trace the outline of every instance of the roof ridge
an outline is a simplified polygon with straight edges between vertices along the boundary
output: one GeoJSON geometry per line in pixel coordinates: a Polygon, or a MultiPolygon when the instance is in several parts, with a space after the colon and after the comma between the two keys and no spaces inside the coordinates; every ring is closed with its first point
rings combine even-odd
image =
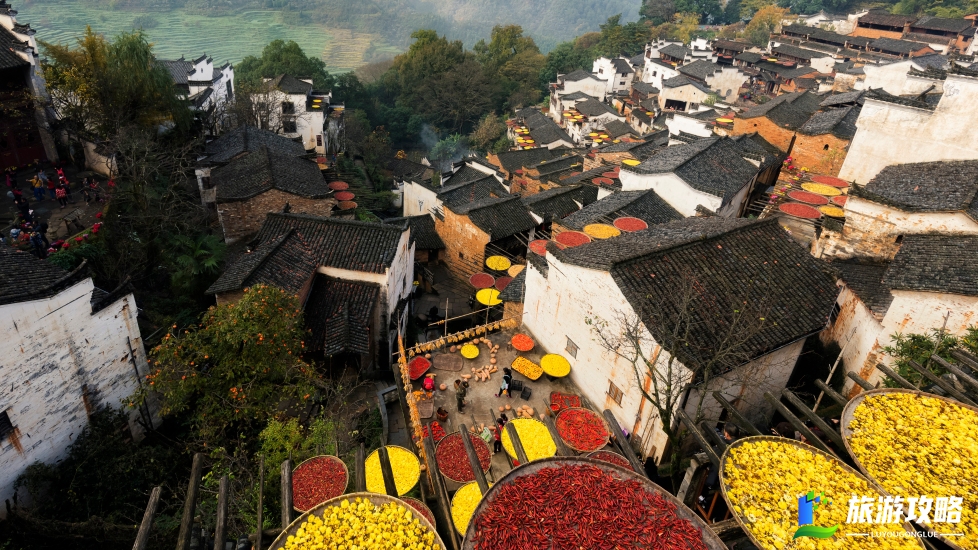
{"type": "Polygon", "coordinates": [[[396,226],[375,222],[356,220],[343,219],[330,216],[326,217],[309,214],[289,212],[290,213],[280,212],[269,212],[266,216],[266,221],[270,218],[303,219],[314,222],[365,227],[399,231],[396,226]]]}
{"type": "MultiPolygon", "coordinates": [[[[652,255],[657,255],[666,252],[679,250],[698,243],[705,242],[734,233],[738,233],[750,228],[777,224],[778,217],[771,217],[766,219],[752,220],[718,234],[710,234],[704,231],[699,230],[697,235],[692,239],[669,245],[649,251],[642,252],[637,255],[613,262],[609,270],[615,267],[632,263],[652,255]]],[[[745,220],[747,218],[736,218],[745,220]]]]}
{"type": "MultiPolygon", "coordinates": [[[[249,270],[245,272],[241,278],[241,285],[245,286],[246,282],[271,256],[295,230],[294,228],[288,228],[290,229],[283,234],[269,242],[268,245],[262,255],[258,260],[249,270]]],[[[260,244],[253,253],[258,253],[258,249],[262,248],[260,244]]]]}

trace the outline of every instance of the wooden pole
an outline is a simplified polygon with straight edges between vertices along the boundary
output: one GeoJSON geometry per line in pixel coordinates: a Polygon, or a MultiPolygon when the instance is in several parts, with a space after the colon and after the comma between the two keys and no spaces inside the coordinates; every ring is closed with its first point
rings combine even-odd
{"type": "Polygon", "coordinates": [[[815,385],[827,396],[837,403],[839,405],[843,407],[848,403],[848,400],[829,386],[820,380],[816,380],[815,385]]]}
{"type": "Polygon", "coordinates": [[[530,463],[523,447],[515,426],[510,422],[504,427],[509,435],[517,456],[517,459],[521,465],[524,465],[530,463]]]}
{"type": "Polygon", "coordinates": [[[963,382],[973,388],[978,389],[978,380],[977,380],[955,365],[948,362],[936,355],[932,355],[931,359],[955,375],[963,382]]]}
{"type": "Polygon", "coordinates": [[[476,481],[482,495],[486,494],[489,488],[482,468],[466,427],[464,424],[459,424],[459,432],[462,438],[464,448],[476,481]]]}
{"type": "Polygon", "coordinates": [[[158,486],[152,490],[133,546],[133,550],[144,550],[148,542],[152,524],[159,501],[162,487],[158,486]]]}
{"type": "Polygon", "coordinates": [[[357,492],[366,492],[365,471],[365,448],[363,443],[360,444],[356,452],[355,479],[355,487],[357,492]]]}
{"type": "Polygon", "coordinates": [[[715,468],[720,468],[720,461],[718,456],[704,436],[697,427],[695,422],[681,407],[676,409],[676,413],[679,418],[687,427],[715,468]]]}
{"type": "Polygon", "coordinates": [[[847,376],[863,389],[869,391],[876,389],[873,385],[856,374],[852,372],[848,372],[847,376]]]}
{"type": "Polygon", "coordinates": [[[263,493],[265,476],[264,467],[264,456],[260,455],[259,487],[258,501],[257,514],[257,529],[255,546],[255,550],[262,550],[263,522],[263,493]]]}
{"type": "Polygon", "coordinates": [[[286,459],[281,466],[281,513],[282,529],[286,529],[292,522],[293,518],[293,499],[292,476],[292,460],[286,459]]]}
{"type": "Polygon", "coordinates": [[[760,431],[730,403],[722,396],[719,391],[714,391],[712,394],[715,400],[728,412],[738,425],[752,435],[756,436],[763,435],[760,431]]]}
{"type": "Polygon", "coordinates": [[[727,441],[717,433],[717,431],[710,426],[706,420],[700,422],[699,427],[709,440],[718,447],[716,452],[721,454],[730,445],[727,441]]]}
{"type": "Polygon", "coordinates": [[[544,415],[544,422],[548,429],[552,438],[556,445],[558,456],[576,456],[576,453],[572,451],[567,447],[556,428],[553,417],[549,415],[544,415]]]}
{"type": "Polygon", "coordinates": [[[918,390],[918,388],[910,382],[894,371],[883,364],[880,363],[875,367],[882,372],[888,377],[905,389],[918,390]]]}
{"type": "Polygon", "coordinates": [[[193,459],[191,475],[188,486],[188,491],[185,500],[183,513],[181,523],[179,529],[176,550],[189,550],[192,527],[201,478],[203,463],[203,454],[199,453],[195,453],[193,459]]]}
{"type": "MultiPolygon", "coordinates": [[[[829,384],[840,362],[847,347],[852,341],[856,328],[852,329],[846,342],[841,349],[839,354],[833,364],[825,381],[825,384],[829,384]]],[[[824,389],[818,396],[812,409],[813,412],[818,410],[821,401],[825,394],[824,389]]]]}
{"type": "Polygon", "coordinates": [[[435,456],[435,446],[431,435],[432,431],[431,426],[429,422],[428,427],[428,435],[423,439],[423,443],[425,450],[425,457],[439,509],[442,515],[443,520],[449,527],[448,544],[455,550],[460,549],[460,539],[457,534],[456,529],[452,528],[453,522],[447,489],[437,464],[435,456]]]}
{"type": "Polygon", "coordinates": [[[811,421],[818,426],[823,433],[836,445],[838,449],[845,449],[845,444],[840,434],[812,410],[809,409],[802,400],[789,390],[786,389],[782,391],[782,396],[788,399],[791,404],[811,421]]]}
{"type": "Polygon", "coordinates": [[[603,414],[605,419],[608,424],[617,446],[636,472],[642,475],[647,476],[644,466],[638,459],[634,452],[628,444],[627,440],[621,428],[613,414],[609,409],[604,409],[603,414]]]}
{"type": "Polygon", "coordinates": [[[963,393],[959,391],[950,383],[935,375],[930,371],[924,367],[913,361],[908,361],[909,365],[930,381],[945,390],[950,395],[963,403],[974,406],[976,404],[963,393]]]}
{"type": "Polygon", "coordinates": [[[216,521],[215,526],[215,535],[214,550],[225,550],[225,544],[229,492],[229,478],[225,474],[220,480],[218,496],[218,504],[216,521]]]}
{"type": "Polygon", "coordinates": [[[399,497],[390,461],[388,450],[385,446],[381,446],[378,451],[383,479],[384,480],[385,490],[388,496],[399,497]]]}
{"type": "Polygon", "coordinates": [[[780,414],[784,417],[808,440],[809,444],[827,453],[837,456],[835,452],[816,436],[805,424],[777,399],[769,392],[764,392],[764,398],[776,408],[780,414]]]}

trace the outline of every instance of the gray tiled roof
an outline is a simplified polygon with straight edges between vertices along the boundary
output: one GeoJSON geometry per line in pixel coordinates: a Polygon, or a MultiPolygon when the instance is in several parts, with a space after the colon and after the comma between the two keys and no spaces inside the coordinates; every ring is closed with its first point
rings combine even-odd
{"type": "Polygon", "coordinates": [[[318,273],[314,278],[304,310],[305,325],[310,334],[308,340],[310,350],[316,352],[322,351],[325,355],[330,356],[346,352],[351,353],[366,354],[370,353],[371,321],[378,302],[380,291],[379,285],[362,282],[336,279],[318,273]]]}
{"type": "Polygon", "coordinates": [[[882,319],[892,302],[893,298],[889,287],[883,284],[884,276],[889,266],[889,262],[880,262],[872,260],[856,258],[852,259],[832,261],[829,265],[839,271],[842,279],[849,289],[853,291],[878,319],[882,319]]]}
{"type": "Polygon", "coordinates": [[[307,94],[312,91],[314,85],[287,74],[282,74],[269,81],[269,88],[277,89],[288,94],[307,94]]]}
{"type": "Polygon", "coordinates": [[[482,174],[483,178],[441,187],[437,193],[438,199],[447,206],[455,207],[474,202],[491,197],[501,197],[510,195],[495,176],[482,174]]]}
{"type": "Polygon", "coordinates": [[[908,211],[965,211],[978,220],[978,160],[971,161],[945,161],[891,165],[883,169],[863,188],[857,190],[858,195],[908,211]]]}
{"type": "Polygon", "coordinates": [[[812,59],[826,57],[824,53],[805,49],[786,44],[782,44],[771,49],[773,53],[785,55],[795,58],[802,59],[808,61],[812,59]]]}
{"type": "Polygon", "coordinates": [[[563,75],[562,80],[566,82],[574,82],[583,80],[588,79],[601,80],[593,74],[589,72],[582,69],[578,69],[570,73],[563,75]]]}
{"type": "Polygon", "coordinates": [[[532,212],[543,218],[545,222],[561,219],[578,212],[580,208],[579,204],[586,206],[593,203],[597,200],[598,187],[591,185],[577,184],[557,187],[543,191],[522,199],[525,206],[532,212]]]}
{"type": "Polygon", "coordinates": [[[203,162],[210,164],[227,162],[241,153],[256,151],[265,146],[272,151],[297,157],[303,155],[305,151],[302,144],[269,131],[250,126],[243,126],[225,133],[205,146],[205,153],[206,157],[203,162]]]}
{"type": "Polygon", "coordinates": [[[913,64],[917,65],[923,68],[933,68],[942,69],[946,67],[948,62],[948,56],[937,53],[927,54],[911,58],[913,64]]]}
{"type": "MultiPolygon", "coordinates": [[[[689,367],[711,365],[718,370],[727,370],[817,332],[825,327],[839,292],[835,279],[823,262],[815,259],[783,230],[775,219],[733,222],[719,217],[706,217],[696,223],[686,220],[674,223],[673,230],[689,223],[687,235],[671,235],[675,241],[628,261],[617,263],[610,269],[611,276],[633,309],[657,341],[689,367]],[[742,334],[743,343],[738,345],[729,361],[713,362],[718,347],[732,334],[742,334]],[[758,316],[756,328],[745,334],[732,328],[744,303],[748,303],[748,314],[758,316]],[[678,330],[682,330],[686,339],[682,343],[674,338],[678,330]]],[[[672,223],[632,235],[656,232],[672,223]]]]}
{"type": "Polygon", "coordinates": [[[633,90],[643,94],[651,95],[659,93],[659,89],[654,86],[650,83],[643,82],[639,81],[633,81],[632,86],[633,90]]]}
{"type": "Polygon", "coordinates": [[[747,119],[764,116],[779,126],[791,129],[797,129],[805,123],[818,108],[822,98],[810,92],[805,91],[781,95],[763,104],[756,106],[741,114],[740,118],[747,119]]]}
{"type": "Polygon", "coordinates": [[[558,91],[558,96],[563,100],[571,100],[571,101],[587,99],[597,99],[595,97],[580,91],[576,91],[569,93],[559,93],[558,91]]]}
{"type": "Polygon", "coordinates": [[[678,67],[679,72],[705,82],[707,78],[723,69],[717,64],[707,60],[699,60],[678,67]]]}
{"type": "Polygon", "coordinates": [[[620,58],[616,58],[611,60],[615,68],[617,74],[628,74],[635,73],[628,61],[624,59],[620,58]]]}
{"type": "Polygon", "coordinates": [[[274,286],[293,294],[297,294],[315,271],[318,266],[314,258],[314,252],[300,232],[290,229],[278,237],[264,241],[252,251],[244,253],[229,263],[224,272],[207,290],[207,294],[217,294],[234,291],[261,284],[274,286]]]}
{"type": "Polygon", "coordinates": [[[871,48],[880,50],[884,52],[893,52],[901,54],[909,54],[929,46],[924,43],[901,40],[883,37],[875,39],[869,46],[871,48]]]}
{"type": "Polygon", "coordinates": [[[660,54],[663,54],[676,59],[683,59],[691,52],[686,48],[676,44],[670,44],[658,50],[660,54]]]}
{"type": "Polygon", "coordinates": [[[633,133],[633,129],[625,122],[617,120],[608,121],[604,126],[604,131],[613,139],[624,135],[633,133]]]}
{"type": "Polygon", "coordinates": [[[944,18],[926,15],[922,17],[910,25],[911,30],[916,29],[936,30],[950,32],[960,32],[973,26],[971,21],[963,18],[944,18]]]}
{"type": "Polygon", "coordinates": [[[692,85],[705,93],[712,93],[712,90],[704,84],[696,80],[690,78],[684,75],[679,75],[662,81],[663,88],[677,88],[688,85],[692,85]]]}
{"type": "Polygon", "coordinates": [[[863,91],[851,91],[827,96],[819,105],[819,106],[823,108],[849,104],[861,103],[861,100],[864,93],[863,91]]]}
{"type": "Polygon", "coordinates": [[[188,85],[189,80],[189,76],[194,70],[194,63],[182,58],[178,60],[168,60],[162,59],[156,60],[160,63],[168,70],[176,85],[180,85],[184,86],[188,85]]]}
{"type": "Polygon", "coordinates": [[[498,156],[499,161],[503,169],[510,173],[527,166],[532,166],[544,160],[547,160],[559,154],[549,149],[543,148],[530,149],[500,152],[498,156]]]}
{"type": "Polygon", "coordinates": [[[3,244],[0,248],[0,305],[36,300],[53,296],[70,285],[86,277],[86,268],[82,266],[71,272],[66,272],[52,263],[39,259],[31,253],[16,250],[3,244]]]}
{"type": "Polygon", "coordinates": [[[903,27],[908,23],[914,22],[916,18],[912,16],[893,14],[888,13],[884,10],[873,10],[858,19],[858,23],[866,23],[870,24],[897,27],[903,27]]]}
{"type": "Polygon", "coordinates": [[[449,206],[450,210],[460,215],[467,215],[470,221],[479,228],[488,234],[493,241],[528,231],[537,225],[518,196],[514,195],[506,198],[489,198],[459,206],[449,206]]]}
{"type": "Polygon", "coordinates": [[[595,99],[586,99],[575,104],[575,109],[576,109],[585,116],[592,117],[608,114],[612,114],[618,116],[617,112],[609,106],[602,102],[595,99]]]}
{"type": "Polygon", "coordinates": [[[700,191],[729,200],[756,175],[758,168],[743,158],[743,151],[737,143],[729,138],[717,137],[708,137],[693,143],[667,147],[635,167],[625,167],[621,170],[643,174],[674,173],[692,187],[700,191]]]}
{"type": "Polygon", "coordinates": [[[409,225],[411,232],[411,243],[415,243],[418,250],[434,250],[446,248],[441,238],[436,231],[434,219],[431,215],[427,214],[417,215],[418,216],[391,218],[384,220],[384,223],[402,227],[405,221],[409,225]]]}
{"type": "Polygon", "coordinates": [[[750,43],[720,39],[713,42],[713,47],[716,49],[722,49],[741,52],[752,46],[750,43]]]}
{"type": "Polygon", "coordinates": [[[619,217],[633,217],[641,219],[652,226],[685,218],[673,208],[653,190],[645,191],[623,191],[612,194],[587,206],[565,218],[560,223],[565,226],[577,230],[582,230],[585,225],[596,223],[611,223],[619,217]]]}
{"type": "Polygon", "coordinates": [[[442,189],[446,188],[450,188],[462,183],[467,183],[485,178],[489,175],[485,172],[469,166],[464,164],[442,182],[442,189]]]}
{"type": "Polygon", "coordinates": [[[847,106],[814,113],[810,119],[798,129],[799,133],[814,135],[831,134],[841,139],[852,139],[856,132],[856,121],[861,110],[861,106],[847,106]]]}
{"type": "Polygon", "coordinates": [[[272,189],[275,189],[303,197],[317,199],[329,197],[330,191],[316,163],[289,155],[271,151],[263,145],[258,150],[236,159],[223,166],[214,169],[211,173],[211,182],[217,188],[216,197],[218,203],[246,200],[272,189]]]}
{"type": "Polygon", "coordinates": [[[955,294],[969,296],[978,296],[978,236],[964,235],[924,234],[920,235],[906,235],[899,250],[885,275],[883,283],[894,290],[911,290],[955,294]]]}
{"type": "Polygon", "coordinates": [[[525,119],[525,123],[529,129],[531,136],[537,145],[545,146],[560,141],[570,144],[574,142],[562,127],[560,127],[553,119],[538,112],[535,116],[525,119]]]}
{"type": "MultiPolygon", "coordinates": [[[[499,295],[499,299],[508,302],[523,302],[525,293],[525,288],[526,268],[523,268],[512,280],[499,295]]],[[[537,254],[531,253],[530,255],[540,258],[537,254]]]]}
{"type": "Polygon", "coordinates": [[[922,101],[915,98],[908,98],[893,95],[881,88],[867,90],[864,99],[874,99],[880,101],[928,110],[934,110],[934,106],[925,101],[922,101]]]}
{"type": "Polygon", "coordinates": [[[764,56],[759,53],[751,52],[745,52],[734,56],[736,60],[744,61],[751,64],[755,63],[761,60],[764,56]]]}

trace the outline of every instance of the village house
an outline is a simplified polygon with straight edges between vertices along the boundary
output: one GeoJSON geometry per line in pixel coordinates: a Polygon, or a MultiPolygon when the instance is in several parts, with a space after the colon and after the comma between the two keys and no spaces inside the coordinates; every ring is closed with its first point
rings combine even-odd
{"type": "Polygon", "coordinates": [[[681,220],[685,217],[671,206],[653,190],[644,191],[620,191],[606,196],[555,222],[553,226],[555,234],[566,230],[583,231],[584,227],[591,224],[612,224],[617,219],[623,217],[631,217],[640,219],[650,226],[654,226],[673,221],[681,220]]]}
{"type": "Polygon", "coordinates": [[[205,145],[203,154],[197,160],[198,165],[195,171],[202,204],[215,209],[216,190],[211,178],[211,173],[214,168],[226,165],[233,161],[265,148],[276,153],[299,157],[306,153],[301,144],[267,130],[263,130],[252,126],[242,126],[225,133],[205,145]]]}
{"type": "Polygon", "coordinates": [[[839,174],[843,180],[865,184],[885,167],[893,164],[947,160],[967,160],[978,159],[978,146],[975,141],[973,121],[978,117],[978,73],[953,65],[946,71],[939,71],[943,79],[943,93],[936,105],[929,102],[899,97],[876,90],[865,95],[865,102],[856,123],[857,131],[850,144],[848,153],[839,174]]]}
{"type": "Polygon", "coordinates": [[[395,182],[413,178],[418,179],[430,179],[434,171],[431,165],[412,161],[406,158],[401,158],[395,157],[388,161],[385,167],[395,182]]]}
{"type": "Polygon", "coordinates": [[[506,151],[495,153],[490,153],[487,157],[487,161],[492,165],[497,166],[505,181],[511,180],[516,175],[518,170],[522,170],[525,166],[532,166],[541,162],[564,155],[562,150],[552,150],[544,148],[533,148],[520,150],[506,151]]]}
{"type": "Polygon", "coordinates": [[[268,128],[289,138],[298,138],[304,146],[305,150],[325,154],[326,148],[324,136],[326,117],[332,95],[330,91],[314,91],[311,78],[298,78],[284,73],[274,78],[264,78],[265,90],[259,94],[253,94],[252,101],[256,104],[262,118],[267,120],[268,128]]]}
{"type": "Polygon", "coordinates": [[[753,46],[749,43],[722,39],[718,39],[713,42],[712,46],[713,50],[717,57],[717,63],[723,65],[733,65],[734,56],[735,57],[753,46]]]}
{"type": "Polygon", "coordinates": [[[529,136],[517,136],[514,130],[515,126],[509,128],[508,133],[510,140],[518,146],[522,144],[517,139],[528,138],[533,140],[533,147],[544,147],[550,149],[561,147],[573,147],[574,143],[572,138],[552,119],[535,108],[526,108],[517,113],[515,121],[529,129],[529,136]]]}
{"type": "Polygon", "coordinates": [[[660,90],[650,83],[639,81],[633,81],[631,92],[629,96],[635,104],[639,104],[644,101],[649,100],[654,100],[659,94],[660,90]]]}
{"type": "Polygon", "coordinates": [[[739,217],[743,212],[749,193],[762,170],[760,161],[745,158],[746,151],[735,141],[729,138],[716,136],[698,140],[692,143],[667,147],[636,166],[622,166],[619,174],[623,191],[647,190],[652,189],[673,208],[685,216],[695,216],[700,209],[704,208],[723,217],[739,217]]]}
{"type": "MultiPolygon", "coordinates": [[[[883,347],[893,345],[894,334],[930,334],[933,330],[943,328],[951,335],[962,336],[973,326],[978,315],[978,273],[974,270],[978,262],[978,235],[930,233],[906,235],[892,260],[857,258],[833,261],[829,264],[839,272],[842,291],[835,306],[830,325],[822,335],[823,340],[837,342],[842,349],[842,365],[846,372],[854,373],[878,386],[884,377],[875,365],[882,363],[894,368],[893,358],[883,352],[883,347]]],[[[862,390],[846,377],[845,389],[850,396],[862,390]]]]}
{"type": "Polygon", "coordinates": [[[544,231],[550,230],[551,226],[566,217],[597,201],[598,187],[594,185],[580,183],[572,185],[552,188],[522,199],[525,206],[539,226],[543,226],[544,231]]]}
{"type": "Polygon", "coordinates": [[[831,73],[835,63],[835,56],[822,52],[810,50],[787,44],[780,44],[771,48],[772,55],[780,61],[792,63],[796,66],[810,66],[817,71],[821,73],[831,73]]]}
{"type": "Polygon", "coordinates": [[[865,186],[852,186],[845,204],[846,220],[840,231],[825,231],[812,248],[819,257],[869,257],[890,260],[907,234],[950,233],[978,236],[978,160],[896,164],[885,167],[865,186]]]}
{"type": "Polygon", "coordinates": [[[226,242],[232,243],[256,233],[263,224],[265,215],[271,212],[291,212],[323,216],[329,216],[333,208],[337,203],[315,162],[276,151],[264,146],[255,151],[212,170],[209,183],[215,188],[215,204],[226,242]]]}
{"type": "Polygon", "coordinates": [[[852,36],[814,27],[803,25],[786,25],[782,27],[781,33],[773,42],[792,44],[806,49],[832,53],[836,59],[861,55],[873,40],[871,38],[852,36]]]}
{"type": "MultiPolygon", "coordinates": [[[[545,258],[530,253],[525,278],[523,323],[545,351],[563,354],[572,364],[570,379],[598,409],[610,409],[621,425],[630,431],[633,443],[644,456],[658,461],[667,450],[659,419],[639,388],[650,389],[650,379],[641,364],[636,367],[601,344],[599,334],[612,338],[635,325],[642,339],[642,350],[657,371],[682,387],[692,374],[711,359],[737,310],[745,303],[765,318],[739,349],[745,362],[714,377],[705,387],[694,383],[687,398],[676,399],[694,416],[700,396],[718,390],[749,418],[764,425],[772,413],[762,396],[767,390],[777,395],[788,381],[806,338],[823,330],[838,293],[833,277],[773,220],[755,221],[704,216],[682,220],[564,250],[550,244],[545,258]],[[695,327],[689,342],[679,343],[672,336],[676,324],[685,322],[695,327]],[[687,349],[676,356],[679,367],[667,372],[671,350],[687,349]],[[675,311],[688,311],[695,319],[681,320],[675,311]]],[[[718,419],[721,411],[709,397],[700,411],[703,418],[718,419]]]]}
{"type": "Polygon", "coordinates": [[[678,70],[681,74],[704,84],[716,93],[722,100],[731,102],[736,100],[742,87],[748,82],[749,78],[747,74],[735,67],[728,65],[722,66],[710,61],[699,60],[680,66],[678,70]]]}
{"type": "Polygon", "coordinates": [[[234,69],[229,61],[215,68],[212,58],[205,54],[194,60],[187,60],[182,57],[177,60],[159,60],[170,72],[179,95],[188,100],[193,109],[214,125],[208,130],[214,134],[218,133],[224,120],[224,114],[216,111],[224,103],[234,99],[234,69]]]}
{"type": "Polygon", "coordinates": [[[704,109],[700,111],[690,112],[683,112],[679,111],[666,113],[666,119],[665,124],[668,129],[671,138],[678,135],[683,134],[699,137],[711,137],[714,133],[714,121],[722,115],[714,109],[704,109]]]}
{"type": "Polygon", "coordinates": [[[915,57],[930,54],[937,53],[937,50],[925,43],[881,37],[876,39],[868,45],[868,51],[901,58],[915,57]]]}
{"type": "Polygon", "coordinates": [[[489,197],[463,203],[445,204],[442,215],[435,217],[435,228],[445,245],[445,263],[453,277],[466,282],[471,275],[483,271],[485,259],[493,255],[516,257],[525,254],[527,243],[533,239],[534,228],[538,225],[517,195],[505,197],[489,197]]]}
{"type": "MultiPolygon", "coordinates": [[[[563,123],[563,113],[573,108],[577,102],[590,99],[597,100],[597,98],[582,92],[577,91],[573,92],[564,92],[553,89],[550,99],[549,114],[558,125],[563,123]]],[[[533,108],[526,108],[516,114],[523,112],[533,108]]]]}
{"type": "Polygon", "coordinates": [[[581,173],[584,160],[582,156],[568,152],[564,155],[545,160],[533,165],[525,166],[516,174],[511,182],[511,192],[526,197],[533,195],[557,185],[565,178],[574,172],[581,173]]]}
{"type": "Polygon", "coordinates": [[[764,103],[751,108],[735,117],[732,135],[738,135],[752,133],[758,133],[768,142],[783,151],[788,151],[789,146],[798,129],[803,126],[820,107],[823,98],[811,92],[804,91],[781,95],[764,103]]]}
{"type": "Polygon", "coordinates": [[[841,168],[846,156],[849,145],[856,131],[856,122],[862,107],[862,91],[828,96],[820,105],[820,110],[814,113],[798,130],[795,136],[795,142],[790,153],[796,165],[807,168],[814,173],[832,176],[836,176],[841,168]]]}
{"type": "Polygon", "coordinates": [[[306,328],[312,331],[306,347],[311,353],[321,353],[337,365],[349,365],[366,372],[386,368],[396,348],[397,334],[406,330],[410,298],[413,288],[414,248],[411,244],[409,224],[396,225],[287,213],[272,213],[267,216],[257,236],[244,253],[229,261],[224,273],[206,292],[215,296],[218,304],[233,303],[240,299],[246,288],[261,284],[273,285],[297,296],[305,311],[306,328]]]}
{"type": "Polygon", "coordinates": [[[445,245],[437,233],[433,216],[429,214],[421,214],[415,216],[383,219],[384,223],[402,227],[405,221],[411,230],[410,244],[415,248],[415,262],[421,264],[437,264],[444,254],[445,245]]]}
{"type": "Polygon", "coordinates": [[[0,0],[0,111],[6,113],[0,120],[0,170],[25,166],[38,160],[46,159],[56,163],[59,159],[44,105],[49,98],[40,63],[39,52],[34,35],[36,31],[27,24],[21,24],[16,21],[17,11],[5,0],[0,0]]]}
{"type": "MultiPolygon", "coordinates": [[[[644,137],[640,140],[627,142],[611,143],[593,150],[584,159],[584,171],[598,170],[605,171],[620,165],[622,161],[628,159],[644,161],[659,150],[667,146],[669,139],[667,130],[661,131],[644,137]]],[[[563,181],[572,181],[574,176],[563,181]]],[[[599,177],[601,172],[591,177],[599,177]]]]}
{"type": "Polygon", "coordinates": [[[946,53],[951,51],[966,52],[974,37],[975,20],[943,18],[927,15],[911,23],[903,39],[926,43],[937,52],[946,53]]]}
{"type": "Polygon", "coordinates": [[[632,82],[635,76],[635,72],[628,60],[622,57],[611,59],[604,57],[600,57],[593,62],[592,73],[607,82],[606,89],[606,94],[611,95],[624,90],[629,90],[632,82]]]}
{"type": "Polygon", "coordinates": [[[586,146],[593,142],[593,137],[588,134],[602,129],[608,123],[612,121],[625,121],[624,117],[605,103],[594,99],[588,99],[574,103],[575,112],[580,114],[583,118],[564,118],[564,128],[575,144],[586,146]]]}
{"type": "Polygon", "coordinates": [[[429,178],[409,178],[395,183],[395,193],[403,196],[403,216],[410,217],[425,214],[437,214],[446,198],[462,194],[461,185],[472,184],[470,193],[502,196],[508,193],[508,189],[501,184],[503,176],[487,163],[477,162],[475,158],[469,157],[452,165],[451,171],[435,175],[435,181],[429,178]]]}
{"type": "Polygon", "coordinates": [[[917,18],[912,16],[908,16],[895,14],[891,14],[884,10],[872,10],[859,18],[851,35],[859,37],[878,38],[885,37],[899,40],[917,18]]]}
{"type": "Polygon", "coordinates": [[[95,287],[84,263],[73,271],[67,272],[28,253],[0,245],[0,318],[5,334],[1,346],[0,373],[4,384],[0,402],[0,499],[13,499],[15,479],[29,466],[37,462],[52,465],[64,457],[69,447],[87,426],[90,415],[103,406],[128,410],[129,424],[118,427],[137,437],[154,425],[156,412],[147,406],[126,409],[128,401],[149,371],[137,320],[138,307],[127,284],[108,293],[95,287]]]}
{"type": "Polygon", "coordinates": [[[601,101],[605,99],[607,92],[607,82],[593,74],[582,69],[578,69],[570,73],[557,76],[557,82],[551,85],[551,97],[555,94],[570,94],[574,92],[580,92],[601,101]]]}
{"type": "Polygon", "coordinates": [[[893,95],[918,95],[926,92],[931,93],[943,93],[943,79],[925,73],[932,69],[945,70],[948,66],[948,57],[941,54],[928,54],[891,63],[876,65],[867,64],[862,69],[865,75],[860,89],[881,89],[893,95]]]}
{"type": "Polygon", "coordinates": [[[663,81],[658,100],[660,110],[689,111],[694,111],[712,95],[713,91],[706,84],[685,75],[680,75],[663,81]]]}

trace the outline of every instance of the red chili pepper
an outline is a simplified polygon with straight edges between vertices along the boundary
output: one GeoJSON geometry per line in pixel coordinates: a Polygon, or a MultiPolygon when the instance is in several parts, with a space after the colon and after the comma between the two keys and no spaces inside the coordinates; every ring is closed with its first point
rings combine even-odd
{"type": "Polygon", "coordinates": [[[293,473],[292,483],[293,489],[293,506],[298,510],[308,510],[325,501],[341,495],[345,492],[347,484],[347,474],[341,462],[337,458],[324,456],[311,459],[301,464],[293,473]]]}
{"type": "MultiPolygon", "coordinates": [[[[475,480],[461,436],[458,432],[454,432],[443,439],[438,445],[435,452],[436,462],[441,473],[453,481],[463,483],[475,480]]],[[[491,454],[487,444],[480,438],[470,433],[468,435],[474,447],[481,466],[484,471],[489,468],[491,461],[491,454]]]]}
{"type": "Polygon", "coordinates": [[[699,529],[689,521],[678,516],[674,504],[658,493],[649,492],[644,485],[635,480],[623,480],[589,464],[542,469],[534,474],[516,478],[500,487],[474,520],[473,546],[477,550],[550,548],[556,550],[576,550],[582,548],[639,548],[655,550],[707,550],[699,529]]]}
{"type": "Polygon", "coordinates": [[[602,447],[607,443],[609,434],[601,418],[594,412],[587,409],[568,409],[563,411],[557,416],[555,424],[559,434],[564,441],[575,449],[586,452],[594,451],[602,447]]]}
{"type": "MultiPolygon", "coordinates": [[[[432,438],[435,443],[440,442],[446,435],[444,428],[440,425],[438,421],[434,421],[431,423],[432,427],[432,438]]],[[[428,437],[428,428],[425,424],[422,429],[423,429],[423,437],[428,437]]]]}
{"type": "Polygon", "coordinates": [[[633,470],[631,465],[626,458],[617,453],[609,451],[599,450],[588,455],[588,458],[599,460],[620,466],[628,469],[633,470]]]}

